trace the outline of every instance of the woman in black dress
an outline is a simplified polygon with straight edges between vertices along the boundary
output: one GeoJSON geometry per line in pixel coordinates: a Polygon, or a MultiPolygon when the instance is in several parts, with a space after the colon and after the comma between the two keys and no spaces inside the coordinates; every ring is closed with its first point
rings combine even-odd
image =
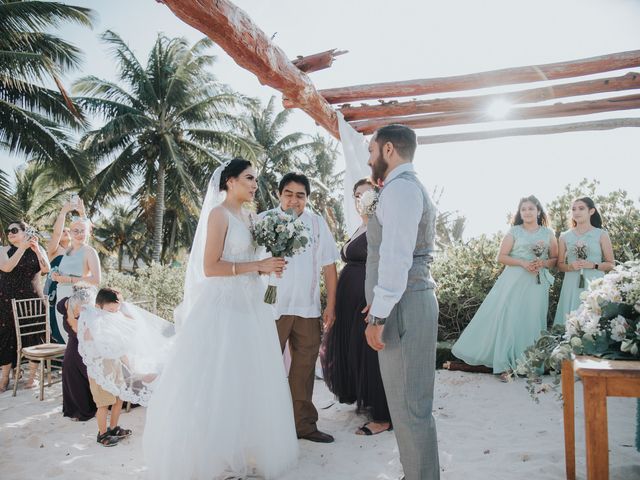
{"type": "Polygon", "coordinates": [[[73,294],[68,298],[61,299],[56,306],[63,318],[63,327],[68,335],[68,340],[63,363],[62,378],[63,402],[63,416],[80,421],[86,421],[94,417],[96,412],[96,406],[91,391],[86,367],[78,350],[77,326],[82,305],[94,305],[96,293],[93,287],[77,283],[73,288],[73,294]]]}
{"type": "Polygon", "coordinates": [[[362,224],[340,251],[345,265],[339,276],[336,298],[336,321],[324,334],[321,356],[324,379],[328,387],[336,396],[339,402],[350,404],[356,402],[359,410],[368,411],[372,421],[368,422],[355,432],[361,435],[372,435],[391,429],[390,415],[379,368],[377,352],[368,346],[364,333],[366,326],[362,311],[366,306],[366,302],[364,289],[367,252],[366,231],[368,216],[361,207],[359,201],[363,193],[374,188],[369,179],[363,179],[354,184],[353,193],[357,206],[362,218],[362,224]]]}
{"type": "MultiPolygon", "coordinates": [[[[39,245],[35,232],[27,234],[28,226],[25,222],[19,221],[10,223],[6,233],[11,246],[5,247],[0,247],[0,364],[1,368],[0,385],[0,393],[8,388],[10,369],[16,366],[17,358],[17,343],[12,305],[11,299],[22,299],[42,297],[40,274],[46,274],[50,267],[44,251],[39,245]]],[[[32,346],[44,341],[43,335],[39,334],[23,337],[22,342],[23,347],[32,346]]],[[[34,385],[37,363],[29,362],[29,376],[24,388],[30,388],[34,385]]]]}

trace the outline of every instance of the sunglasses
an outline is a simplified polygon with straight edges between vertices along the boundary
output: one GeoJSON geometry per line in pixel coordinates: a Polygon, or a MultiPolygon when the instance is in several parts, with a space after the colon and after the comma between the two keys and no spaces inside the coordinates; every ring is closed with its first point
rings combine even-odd
{"type": "Polygon", "coordinates": [[[14,234],[14,235],[23,230],[17,227],[11,227],[13,228],[8,228],[6,231],[7,234],[14,234]]]}

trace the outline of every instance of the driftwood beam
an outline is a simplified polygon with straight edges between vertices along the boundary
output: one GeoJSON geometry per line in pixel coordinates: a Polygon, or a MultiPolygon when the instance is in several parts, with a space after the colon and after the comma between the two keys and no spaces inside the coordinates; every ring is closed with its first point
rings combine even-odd
{"type": "Polygon", "coordinates": [[[319,94],[306,74],[293,65],[282,49],[275,45],[259,27],[255,25],[247,14],[228,0],[163,0],[164,4],[181,20],[205,34],[230,55],[238,65],[255,74],[259,81],[280,91],[297,107],[302,109],[335,137],[339,138],[336,114],[332,107],[319,94]]]}
{"type": "Polygon", "coordinates": [[[428,113],[464,111],[474,111],[486,109],[495,102],[504,102],[508,104],[534,103],[553,99],[595,94],[607,92],[640,89],[640,72],[630,72],[622,76],[555,85],[545,87],[498,94],[482,95],[422,100],[407,102],[389,102],[378,105],[346,106],[339,109],[347,121],[394,116],[428,113]]]}
{"type": "Polygon", "coordinates": [[[619,118],[617,119],[611,119],[555,125],[502,129],[487,131],[470,132],[449,134],[418,136],[418,144],[422,145],[444,143],[470,141],[517,136],[544,135],[585,131],[599,131],[630,127],[640,127],[640,118],[619,118]]]}
{"type": "Polygon", "coordinates": [[[465,75],[372,84],[320,90],[320,94],[330,103],[334,104],[362,100],[368,100],[382,98],[414,96],[476,89],[504,85],[568,78],[617,70],[640,67],[640,50],[635,50],[571,61],[539,65],[510,68],[465,75]]]}
{"type": "Polygon", "coordinates": [[[346,50],[341,50],[334,49],[307,56],[299,56],[291,62],[302,72],[309,73],[317,71],[331,67],[336,57],[348,53],[346,50]]]}
{"type": "Polygon", "coordinates": [[[349,122],[358,131],[365,134],[370,134],[382,126],[394,123],[398,123],[414,128],[425,128],[478,123],[496,121],[505,121],[583,115],[587,115],[596,113],[634,109],[640,109],[640,94],[587,101],[583,101],[567,103],[558,103],[553,105],[512,108],[499,117],[493,116],[488,112],[478,111],[391,117],[368,120],[349,122]]]}

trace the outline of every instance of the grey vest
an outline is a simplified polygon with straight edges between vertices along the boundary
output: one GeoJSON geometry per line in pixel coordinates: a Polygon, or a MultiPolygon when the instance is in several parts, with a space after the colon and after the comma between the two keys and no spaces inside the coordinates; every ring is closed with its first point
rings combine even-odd
{"type": "MultiPolygon", "coordinates": [[[[435,288],[435,283],[430,272],[430,265],[433,261],[433,256],[435,236],[435,230],[436,210],[425,188],[419,180],[414,172],[406,172],[401,173],[386,184],[381,192],[381,196],[387,186],[398,179],[402,179],[412,182],[421,190],[423,202],[423,212],[420,220],[415,248],[413,254],[413,263],[409,271],[406,291],[417,291],[435,288]]],[[[378,282],[379,250],[382,240],[382,226],[375,214],[370,217],[367,228],[368,254],[366,268],[365,292],[368,305],[373,301],[373,290],[378,282]]],[[[402,209],[396,213],[402,216],[402,209]]]]}

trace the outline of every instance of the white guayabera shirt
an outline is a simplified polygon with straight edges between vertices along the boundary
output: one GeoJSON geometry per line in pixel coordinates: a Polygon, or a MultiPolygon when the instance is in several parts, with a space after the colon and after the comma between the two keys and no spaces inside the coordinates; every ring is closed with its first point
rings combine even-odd
{"type": "MultiPolygon", "coordinates": [[[[287,257],[287,265],[282,277],[278,282],[277,301],[275,306],[278,319],[281,315],[294,315],[306,318],[321,317],[320,286],[320,277],[323,267],[335,263],[339,258],[339,253],[334,239],[326,222],[323,217],[305,208],[300,218],[310,231],[310,242],[304,252],[293,257],[287,257]]],[[[273,210],[281,210],[280,207],[273,210]]]]}

